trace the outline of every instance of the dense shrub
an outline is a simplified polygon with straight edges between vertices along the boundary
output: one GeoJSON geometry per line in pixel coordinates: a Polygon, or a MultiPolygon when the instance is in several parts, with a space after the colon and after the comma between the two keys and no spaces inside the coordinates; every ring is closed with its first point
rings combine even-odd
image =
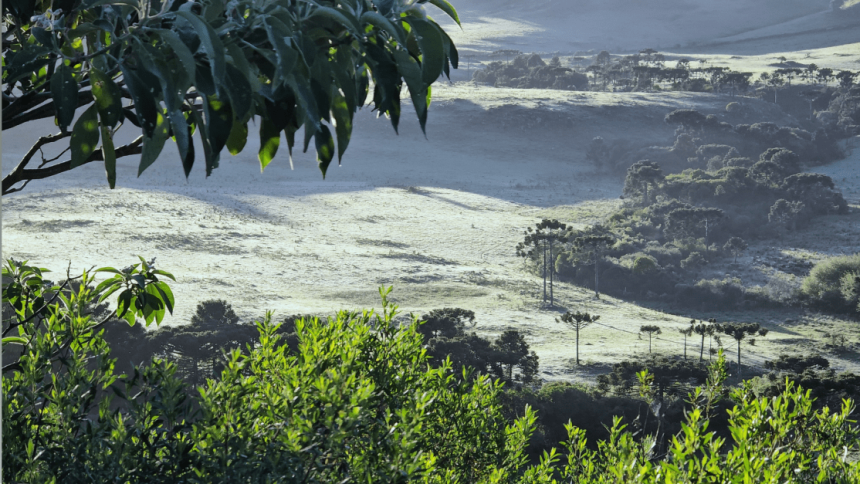
{"type": "Polygon", "coordinates": [[[752,379],[751,386],[757,395],[763,397],[776,397],[786,390],[786,381],[800,386],[810,392],[815,399],[814,406],[818,408],[828,407],[832,411],[838,411],[842,406],[844,399],[851,399],[856,401],[860,394],[860,376],[847,372],[836,373],[830,366],[829,361],[820,355],[804,356],[792,356],[782,354],[777,359],[765,363],[765,367],[771,370],[768,374],[752,379]]]}
{"type": "Polygon", "coordinates": [[[706,308],[735,307],[743,302],[745,291],[744,287],[739,279],[731,278],[717,279],[700,280],[689,290],[685,296],[688,304],[695,305],[706,308]]]}
{"type": "MultiPolygon", "coordinates": [[[[846,275],[850,278],[860,273],[860,254],[828,258],[816,264],[804,280],[801,288],[802,294],[814,303],[837,310],[852,310],[857,309],[855,299],[846,299],[844,290],[846,282],[846,275]]],[[[849,291],[847,295],[851,298],[853,294],[849,291]]]]}
{"type": "Polygon", "coordinates": [[[590,448],[596,449],[598,442],[610,437],[610,429],[616,416],[628,425],[646,425],[645,432],[656,433],[658,425],[656,419],[647,420],[647,409],[640,397],[603,395],[595,387],[567,382],[553,382],[545,385],[538,390],[527,388],[502,392],[499,396],[504,408],[506,416],[511,420],[522,417],[526,404],[537,411],[538,425],[530,443],[528,452],[532,460],[538,460],[542,453],[554,447],[559,448],[568,438],[565,425],[569,423],[584,431],[590,448]]]}

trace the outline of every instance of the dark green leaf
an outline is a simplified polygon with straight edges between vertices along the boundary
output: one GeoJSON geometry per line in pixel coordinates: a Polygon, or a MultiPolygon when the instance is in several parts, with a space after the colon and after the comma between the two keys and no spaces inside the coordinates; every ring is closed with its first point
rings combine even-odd
{"type": "Polygon", "coordinates": [[[335,144],[329,129],[326,125],[322,124],[315,135],[315,140],[318,163],[324,179],[328,168],[334,156],[335,150],[335,144]]]}
{"type": "Polygon", "coordinates": [[[434,5],[442,10],[455,21],[458,25],[462,27],[460,20],[455,8],[446,0],[429,0],[428,3],[434,5]]]}
{"type": "Polygon", "coordinates": [[[260,87],[260,83],[256,78],[252,67],[241,48],[235,43],[230,43],[226,45],[227,51],[230,56],[232,63],[240,72],[245,73],[254,92],[259,91],[260,87]]]}
{"type": "Polygon", "coordinates": [[[175,278],[172,274],[162,270],[156,270],[152,272],[154,273],[153,274],[161,275],[167,277],[175,282],[175,278]]]}
{"type": "Polygon", "coordinates": [[[446,47],[447,55],[453,68],[457,69],[459,65],[459,54],[457,49],[454,43],[450,37],[443,29],[439,29],[444,41],[446,47]]]}
{"type": "Polygon", "coordinates": [[[251,86],[248,80],[244,74],[232,65],[227,65],[226,70],[227,71],[226,78],[227,93],[230,100],[231,107],[236,118],[243,122],[248,120],[252,115],[253,102],[251,86]]]}
{"type": "Polygon", "coordinates": [[[79,118],[73,128],[70,142],[71,158],[71,168],[74,168],[86,162],[95,150],[97,146],[99,138],[99,124],[97,107],[93,103],[79,118]]]}
{"type": "Polygon", "coordinates": [[[411,17],[406,20],[412,25],[422,56],[422,70],[424,83],[429,85],[436,81],[443,71],[445,52],[442,38],[438,28],[432,22],[414,17],[411,17]]]}
{"type": "Polygon", "coordinates": [[[226,145],[231,155],[235,155],[242,151],[247,141],[248,131],[247,122],[241,122],[234,119],[226,145]]]}
{"type": "Polygon", "coordinates": [[[57,122],[62,132],[66,132],[74,120],[74,116],[78,103],[78,86],[72,75],[71,68],[62,63],[54,73],[51,79],[51,88],[52,96],[56,113],[57,122]]]}
{"type": "Polygon", "coordinates": [[[196,62],[190,49],[182,42],[177,34],[171,30],[161,29],[153,29],[163,41],[165,41],[176,56],[180,64],[184,69],[186,76],[185,85],[196,85],[196,62]]]}
{"type": "Polygon", "coordinates": [[[319,6],[309,15],[308,20],[318,18],[324,18],[340,24],[347,29],[354,35],[359,35],[360,26],[356,24],[354,19],[349,19],[342,13],[330,7],[319,6]]]}
{"type": "Polygon", "coordinates": [[[101,127],[102,153],[108,182],[111,189],[115,188],[116,178],[116,156],[114,146],[111,135],[112,135],[110,127],[103,125],[101,127]]]}
{"type": "Polygon", "coordinates": [[[351,46],[342,46],[337,49],[336,58],[336,65],[332,70],[337,80],[338,86],[342,91],[351,115],[356,112],[357,105],[357,91],[355,75],[355,69],[351,46]]]}
{"type": "Polygon", "coordinates": [[[185,132],[184,136],[175,136],[181,154],[184,147],[184,156],[182,156],[182,164],[187,179],[189,176],[195,159],[195,150],[192,138],[193,132],[191,123],[186,123],[184,131],[182,126],[178,124],[173,124],[171,116],[171,120],[175,134],[185,132]]]}
{"type": "Polygon", "coordinates": [[[163,113],[156,113],[156,126],[151,137],[144,136],[143,149],[139,166],[138,177],[143,173],[143,171],[156,161],[162,150],[165,143],[169,136],[170,123],[163,113]]]}
{"type": "MultiPolygon", "coordinates": [[[[331,80],[329,79],[321,81],[315,78],[313,78],[310,83],[311,89],[319,114],[325,121],[330,122],[331,100],[330,96],[331,88],[331,80]]],[[[320,64],[325,64],[321,62],[320,64]]]]}
{"type": "Polygon", "coordinates": [[[279,75],[277,76],[276,87],[282,84],[291,73],[295,66],[299,56],[298,52],[290,47],[286,42],[285,37],[289,39],[286,28],[279,20],[272,18],[267,18],[265,23],[268,39],[273,46],[277,55],[278,69],[279,75]]]}
{"type": "Polygon", "coordinates": [[[261,173],[272,160],[277,152],[280,142],[280,133],[271,121],[266,117],[261,120],[260,129],[260,147],[258,157],[261,167],[261,173]]]}
{"type": "Polygon", "coordinates": [[[53,34],[44,28],[36,27],[32,27],[31,31],[33,35],[39,43],[46,47],[50,48],[54,48],[54,39],[53,34]]]}
{"type": "Polygon", "coordinates": [[[368,11],[363,13],[360,19],[361,25],[370,24],[388,33],[392,38],[396,40],[398,44],[405,44],[405,34],[401,28],[382,15],[376,12],[368,11]]]}
{"type": "Polygon", "coordinates": [[[157,289],[161,295],[161,298],[170,314],[172,314],[175,302],[175,299],[172,291],[166,283],[162,282],[157,282],[151,285],[157,289]]]}
{"type": "MultiPolygon", "coordinates": [[[[206,167],[206,177],[210,176],[213,170],[218,167],[219,158],[217,153],[214,152],[210,144],[209,131],[209,127],[203,120],[201,113],[195,109],[190,112],[195,125],[197,127],[200,134],[201,142],[204,152],[204,159],[206,167]]],[[[204,107],[207,103],[206,98],[203,99],[204,107]]]]}
{"type": "Polygon", "coordinates": [[[210,96],[206,98],[204,105],[204,113],[206,117],[207,132],[212,150],[215,154],[219,154],[226,144],[230,136],[233,123],[233,113],[229,104],[219,100],[215,96],[210,96]]]}
{"type": "Polygon", "coordinates": [[[348,146],[351,137],[352,129],[352,117],[344,97],[338,94],[334,96],[332,104],[332,111],[334,118],[337,138],[338,160],[340,165],[342,157],[348,146]]]}
{"type": "Polygon", "coordinates": [[[127,313],[130,308],[132,297],[132,291],[127,289],[122,292],[119,297],[117,301],[117,316],[121,318],[127,313]]]}
{"type": "Polygon", "coordinates": [[[90,70],[90,75],[92,90],[102,125],[112,128],[120,121],[122,112],[121,91],[111,78],[95,67],[90,70]]]}
{"type": "Polygon", "coordinates": [[[195,69],[196,73],[195,75],[196,83],[195,87],[200,92],[208,96],[217,95],[217,90],[210,69],[206,66],[197,64],[195,69]]]}
{"type": "Polygon", "coordinates": [[[158,80],[152,74],[145,72],[139,72],[122,63],[121,66],[123,79],[131,94],[139,121],[146,137],[152,137],[158,122],[158,109],[156,105],[155,95],[149,90],[157,86],[158,80]],[[141,74],[147,78],[148,82],[141,78],[141,74]]]}
{"type": "Polygon", "coordinates": [[[176,15],[184,18],[191,23],[197,33],[208,56],[214,78],[217,83],[223,81],[226,73],[226,64],[223,44],[216,33],[210,25],[191,12],[177,11],[176,15]]]}

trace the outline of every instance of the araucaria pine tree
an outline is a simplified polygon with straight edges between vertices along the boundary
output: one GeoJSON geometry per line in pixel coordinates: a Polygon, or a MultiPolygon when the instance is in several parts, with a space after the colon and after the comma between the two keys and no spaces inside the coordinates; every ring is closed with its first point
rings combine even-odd
{"type": "Polygon", "coordinates": [[[555,319],[559,322],[562,322],[567,324],[575,330],[576,336],[576,364],[580,365],[579,356],[579,335],[581,330],[600,319],[600,315],[592,315],[586,312],[580,312],[578,311],[574,313],[567,312],[559,318],[555,319]]]}
{"type": "Polygon", "coordinates": [[[642,325],[640,328],[640,332],[648,333],[649,339],[649,355],[652,351],[652,339],[653,335],[662,333],[661,328],[655,325],[642,325]]]}

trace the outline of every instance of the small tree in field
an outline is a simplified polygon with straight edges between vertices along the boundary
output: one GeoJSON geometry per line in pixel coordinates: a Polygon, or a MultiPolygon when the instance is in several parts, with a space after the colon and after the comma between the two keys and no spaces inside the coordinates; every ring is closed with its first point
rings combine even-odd
{"type": "Polygon", "coordinates": [[[693,334],[692,324],[691,323],[691,327],[678,329],[679,333],[681,333],[684,337],[684,358],[686,361],[687,357],[687,338],[693,334]]]}
{"type": "Polygon", "coordinates": [[[573,250],[580,259],[594,263],[595,285],[595,298],[599,298],[599,263],[604,256],[606,251],[614,241],[614,237],[607,235],[586,235],[588,236],[579,237],[574,240],[573,246],[573,250]]]}
{"type": "Polygon", "coordinates": [[[549,296],[550,306],[554,306],[553,284],[555,268],[555,247],[567,241],[566,232],[567,228],[566,224],[560,223],[556,220],[543,219],[535,228],[530,227],[524,232],[525,240],[516,246],[517,256],[532,258],[540,255],[542,263],[543,287],[543,301],[547,302],[547,278],[549,282],[549,296]]]}
{"type": "Polygon", "coordinates": [[[716,320],[711,318],[707,323],[700,321],[697,325],[696,320],[690,320],[690,329],[692,332],[701,336],[700,357],[700,362],[703,361],[704,343],[705,336],[713,336],[716,331],[716,326],[715,328],[716,320]]]}
{"type": "Polygon", "coordinates": [[[494,357],[490,364],[491,371],[499,378],[508,383],[520,382],[524,384],[532,384],[538,376],[539,360],[535,352],[529,350],[529,346],[520,332],[514,329],[509,329],[502,333],[497,340],[493,343],[494,357]],[[518,375],[514,375],[514,368],[519,370],[518,375]]]}
{"type": "Polygon", "coordinates": [[[574,313],[568,312],[562,315],[560,319],[557,318],[556,321],[565,323],[574,329],[576,334],[576,364],[580,365],[579,356],[579,341],[580,331],[600,319],[600,315],[592,315],[586,312],[580,312],[578,311],[574,313]]]}
{"type": "Polygon", "coordinates": [[[747,249],[748,245],[742,238],[738,237],[732,237],[724,244],[723,249],[727,251],[731,252],[734,258],[734,262],[736,263],[739,256],[743,254],[747,249]]]}
{"type": "MultiPolygon", "coordinates": [[[[767,328],[763,328],[757,323],[725,323],[718,326],[720,332],[729,336],[736,341],[737,345],[738,369],[738,375],[741,375],[741,342],[749,336],[758,335],[762,337],[766,336],[768,332],[767,328]]],[[[747,341],[751,345],[755,346],[755,339],[751,338],[747,341]]]]}
{"type": "Polygon", "coordinates": [[[661,328],[655,325],[642,325],[640,328],[640,332],[647,333],[649,338],[649,355],[652,351],[652,339],[653,335],[662,333],[661,328]]]}
{"type": "Polygon", "coordinates": [[[592,139],[586,151],[586,160],[593,163],[596,171],[600,171],[606,168],[610,153],[609,147],[603,138],[598,136],[592,139]]]}

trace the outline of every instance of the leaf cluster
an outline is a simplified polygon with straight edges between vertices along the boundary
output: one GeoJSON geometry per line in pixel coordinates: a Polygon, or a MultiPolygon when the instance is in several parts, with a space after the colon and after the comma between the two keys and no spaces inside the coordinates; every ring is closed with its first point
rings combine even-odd
{"type": "Polygon", "coordinates": [[[341,160],[351,138],[354,114],[368,101],[398,129],[401,111],[401,89],[406,85],[422,130],[426,124],[432,83],[458,65],[458,53],[449,36],[425,11],[425,5],[434,5],[459,23],[457,13],[447,0],[421,0],[405,2],[362,0],[331,1],[221,0],[208,2],[120,0],[65,0],[52,3],[14,0],[4,4],[3,62],[3,126],[5,130],[43,117],[53,117],[61,133],[41,139],[37,145],[69,139],[70,161],[28,169],[31,153],[4,179],[3,194],[30,180],[52,176],[93,161],[104,161],[110,187],[116,183],[116,158],[141,153],[138,175],[156,161],[169,138],[175,141],[186,178],[198,157],[192,137],[198,133],[207,176],[215,169],[225,148],[233,155],[245,149],[249,122],[259,118],[260,143],[258,155],[262,171],[273,160],[284,137],[291,154],[299,131],[304,132],[299,144],[307,152],[312,140],[323,177],[335,155],[341,160]],[[139,129],[140,136],[124,147],[114,147],[114,133],[127,122],[139,129]]]}

